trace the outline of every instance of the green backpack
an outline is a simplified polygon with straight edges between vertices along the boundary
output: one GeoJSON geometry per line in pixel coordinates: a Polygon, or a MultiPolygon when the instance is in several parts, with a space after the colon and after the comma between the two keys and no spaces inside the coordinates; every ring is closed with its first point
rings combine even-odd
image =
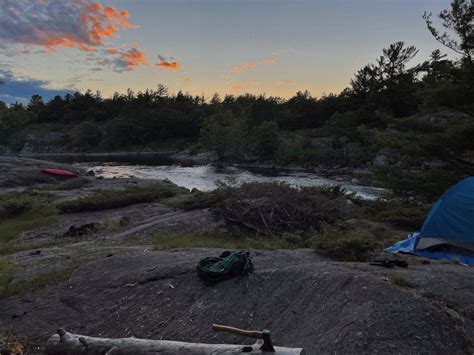
{"type": "Polygon", "coordinates": [[[236,276],[245,276],[254,271],[254,267],[250,255],[249,251],[242,251],[232,252],[226,251],[218,257],[207,257],[199,261],[197,268],[198,277],[207,284],[211,285],[223,280],[236,276]]]}

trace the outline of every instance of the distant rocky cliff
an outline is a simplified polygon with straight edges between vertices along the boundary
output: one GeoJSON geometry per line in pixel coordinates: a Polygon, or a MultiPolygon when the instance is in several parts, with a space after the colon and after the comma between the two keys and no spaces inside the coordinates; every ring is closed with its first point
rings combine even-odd
{"type": "Polygon", "coordinates": [[[31,132],[26,135],[24,146],[21,151],[21,154],[51,153],[61,153],[69,151],[66,145],[66,139],[65,134],[58,132],[31,132]]]}

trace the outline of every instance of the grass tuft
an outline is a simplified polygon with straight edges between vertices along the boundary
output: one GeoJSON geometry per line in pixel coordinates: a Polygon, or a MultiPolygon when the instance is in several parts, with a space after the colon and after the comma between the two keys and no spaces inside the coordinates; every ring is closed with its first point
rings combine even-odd
{"type": "Polygon", "coordinates": [[[398,286],[407,288],[412,287],[412,285],[403,275],[399,274],[394,274],[389,276],[389,281],[393,284],[398,286]]]}
{"type": "Polygon", "coordinates": [[[15,272],[15,268],[12,263],[4,260],[0,260],[0,299],[8,298],[9,297],[26,293],[44,287],[54,285],[62,281],[69,279],[76,267],[67,267],[67,268],[49,271],[38,275],[31,279],[23,281],[14,282],[15,272]]]}
{"type": "Polygon", "coordinates": [[[63,245],[67,242],[63,239],[59,238],[56,238],[51,240],[47,240],[43,242],[35,243],[18,243],[14,240],[9,242],[5,242],[0,244],[0,256],[7,255],[23,251],[33,250],[52,247],[57,246],[63,245]]]}
{"type": "Polygon", "coordinates": [[[305,245],[302,243],[297,243],[286,236],[282,237],[278,237],[268,238],[256,236],[247,236],[227,234],[211,231],[210,232],[183,234],[161,234],[151,237],[150,241],[156,250],[162,250],[184,248],[211,248],[234,249],[258,249],[267,250],[290,249],[300,248],[305,245]]]}
{"type": "Polygon", "coordinates": [[[42,187],[40,191],[51,191],[68,190],[72,190],[81,188],[89,182],[89,179],[85,178],[76,178],[68,180],[67,180],[63,182],[57,183],[48,184],[42,187]]]}
{"type": "Polygon", "coordinates": [[[177,195],[177,187],[168,184],[160,183],[156,183],[146,187],[136,187],[121,191],[111,191],[99,192],[94,195],[60,203],[57,206],[61,213],[70,213],[90,211],[98,211],[111,209],[129,206],[134,204],[156,202],[161,199],[171,197],[177,195]]]}
{"type": "Polygon", "coordinates": [[[0,249],[5,248],[5,244],[20,236],[22,232],[42,226],[56,224],[58,220],[56,207],[52,204],[50,198],[42,194],[29,191],[18,193],[14,193],[3,196],[0,205],[0,211],[3,211],[3,218],[0,218],[0,249]]]}

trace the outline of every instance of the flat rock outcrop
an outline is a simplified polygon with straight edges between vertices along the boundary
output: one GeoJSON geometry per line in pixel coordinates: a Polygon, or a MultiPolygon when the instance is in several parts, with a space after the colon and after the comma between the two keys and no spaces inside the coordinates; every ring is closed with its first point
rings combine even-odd
{"type": "Polygon", "coordinates": [[[21,296],[15,296],[0,302],[0,323],[9,326],[13,334],[21,334],[44,342],[60,325],[72,332],[93,336],[116,337],[134,336],[143,338],[215,343],[252,343],[248,339],[213,333],[210,324],[217,323],[251,329],[271,329],[275,344],[293,347],[304,347],[309,354],[347,353],[422,354],[445,353],[458,354],[469,353],[472,335],[474,276],[469,268],[456,265],[410,265],[408,269],[386,270],[363,263],[341,263],[325,260],[310,250],[252,251],[256,272],[247,278],[227,280],[212,287],[203,285],[195,273],[196,262],[206,256],[218,255],[222,250],[210,249],[197,249],[166,251],[151,251],[142,247],[130,247],[81,267],[65,282],[21,296]],[[390,281],[394,277],[407,279],[403,288],[390,281]]]}

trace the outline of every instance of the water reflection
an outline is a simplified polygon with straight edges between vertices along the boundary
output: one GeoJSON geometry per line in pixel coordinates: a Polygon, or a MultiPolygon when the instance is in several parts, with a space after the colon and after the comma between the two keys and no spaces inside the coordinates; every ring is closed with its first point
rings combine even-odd
{"type": "Polygon", "coordinates": [[[95,164],[87,164],[88,167],[94,170],[97,176],[102,176],[106,178],[120,177],[127,178],[132,177],[146,179],[167,179],[179,185],[189,189],[196,188],[203,191],[208,191],[216,188],[216,182],[220,180],[225,182],[229,180],[238,184],[245,182],[285,182],[293,186],[328,186],[341,185],[349,192],[354,192],[359,197],[365,199],[378,199],[386,190],[367,186],[356,185],[346,182],[337,181],[309,173],[291,173],[285,172],[268,174],[268,172],[260,173],[232,167],[219,168],[211,166],[198,166],[186,167],[171,165],[154,166],[146,165],[123,165],[115,163],[97,163],[95,164]]]}

